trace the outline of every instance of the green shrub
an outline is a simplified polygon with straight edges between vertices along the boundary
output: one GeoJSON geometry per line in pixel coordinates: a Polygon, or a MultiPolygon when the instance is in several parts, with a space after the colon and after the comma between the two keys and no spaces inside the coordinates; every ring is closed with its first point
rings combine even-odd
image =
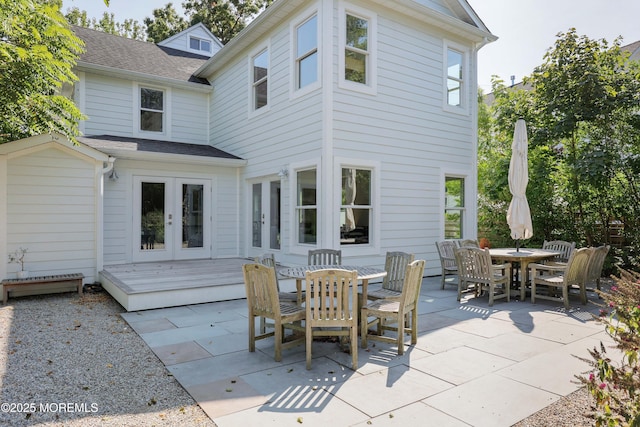
{"type": "Polygon", "coordinates": [[[601,310],[599,319],[605,326],[606,331],[616,343],[616,347],[623,355],[619,362],[613,361],[607,353],[606,347],[601,343],[599,351],[596,347],[589,351],[594,360],[586,360],[591,364],[593,371],[586,377],[578,377],[595,399],[596,411],[594,415],[597,426],[640,426],[640,365],[639,360],[640,338],[640,274],[622,269],[620,278],[616,278],[610,292],[600,292],[607,308],[601,310]]]}

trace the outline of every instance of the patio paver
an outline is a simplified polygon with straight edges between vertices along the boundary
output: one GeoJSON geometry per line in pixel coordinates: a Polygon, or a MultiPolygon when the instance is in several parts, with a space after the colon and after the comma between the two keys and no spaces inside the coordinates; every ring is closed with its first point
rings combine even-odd
{"type": "Polygon", "coordinates": [[[246,300],[237,300],[127,313],[122,316],[157,355],[171,373],[219,427],[254,425],[327,426],[340,419],[340,425],[415,425],[429,419],[433,426],[509,426],[574,391],[578,387],[573,376],[582,374],[587,365],[573,355],[587,356],[587,350],[607,338],[603,328],[590,318],[598,309],[592,301],[584,307],[573,297],[571,310],[566,310],[558,303],[547,301],[533,305],[527,301],[498,302],[488,308],[487,298],[466,296],[458,303],[453,287],[440,290],[440,277],[424,278],[419,307],[419,337],[416,346],[406,346],[404,356],[398,356],[394,345],[370,341],[368,349],[358,349],[359,370],[350,370],[350,356],[332,342],[314,342],[312,370],[306,371],[304,345],[283,351],[283,362],[274,362],[273,339],[257,341],[255,353],[248,352],[246,300]]]}

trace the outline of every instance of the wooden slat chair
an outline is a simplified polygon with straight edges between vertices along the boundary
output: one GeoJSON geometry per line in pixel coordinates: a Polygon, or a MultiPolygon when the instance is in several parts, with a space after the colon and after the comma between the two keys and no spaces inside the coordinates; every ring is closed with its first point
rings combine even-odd
{"type": "Polygon", "coordinates": [[[306,316],[305,320],[306,350],[306,368],[311,370],[312,350],[312,342],[314,337],[338,336],[342,339],[349,337],[352,360],[352,369],[357,370],[358,366],[357,345],[358,323],[357,309],[353,310],[350,301],[356,304],[357,294],[357,271],[352,271],[336,269],[324,269],[306,272],[306,297],[305,302],[306,316]]]}
{"type": "MultiPolygon", "coordinates": [[[[400,298],[402,294],[402,290],[404,283],[407,265],[414,261],[415,255],[399,251],[387,252],[385,262],[385,270],[387,274],[383,279],[382,288],[371,290],[367,292],[367,300],[372,300],[387,299],[396,300],[400,298]]],[[[362,300],[360,292],[358,296],[359,308],[368,303],[362,300]]],[[[378,329],[380,334],[383,322],[378,322],[378,329]]],[[[370,327],[377,322],[372,321],[370,327]]]]}
{"type": "Polygon", "coordinates": [[[293,304],[285,303],[279,300],[274,268],[256,263],[243,265],[243,273],[248,306],[249,334],[249,352],[255,352],[255,341],[273,336],[275,337],[275,361],[282,361],[282,350],[304,343],[304,336],[284,343],[284,332],[285,328],[301,331],[305,330],[299,326],[300,322],[305,319],[306,313],[304,308],[293,304]],[[274,324],[274,331],[257,335],[255,329],[255,317],[261,317],[273,320],[274,324]]]}
{"type": "Polygon", "coordinates": [[[402,293],[407,265],[414,261],[415,255],[403,252],[395,251],[393,252],[387,252],[385,262],[385,270],[387,274],[383,279],[381,288],[367,292],[367,299],[371,300],[386,299],[399,299],[402,293]]]}
{"type": "Polygon", "coordinates": [[[494,300],[504,298],[510,301],[510,287],[511,267],[511,263],[497,264],[493,264],[489,250],[471,247],[462,247],[455,250],[455,255],[458,267],[459,283],[457,300],[460,301],[462,293],[469,291],[470,286],[477,296],[484,291],[488,291],[489,301],[489,306],[493,306],[494,300]]]}
{"type": "Polygon", "coordinates": [[[560,266],[566,265],[572,253],[575,249],[576,243],[558,240],[550,241],[545,240],[543,243],[542,249],[550,250],[551,251],[560,252],[560,255],[550,259],[545,264],[560,266]]]}
{"type": "Polygon", "coordinates": [[[586,283],[590,257],[595,248],[582,248],[573,251],[566,265],[530,264],[531,272],[531,302],[535,303],[537,299],[542,299],[563,302],[565,308],[569,309],[569,289],[574,286],[578,286],[580,291],[580,296],[582,304],[587,304],[586,291],[586,283]],[[560,288],[562,292],[562,297],[556,296],[556,292],[560,288]],[[546,290],[545,294],[538,293],[539,290],[546,290]]]}
{"type": "Polygon", "coordinates": [[[381,299],[367,303],[361,310],[361,348],[367,348],[369,339],[397,344],[399,356],[404,354],[404,334],[411,334],[411,345],[417,344],[417,305],[423,277],[425,260],[416,260],[406,266],[401,296],[397,299],[381,299]],[[368,317],[375,317],[373,322],[379,325],[382,333],[372,334],[368,332],[369,324],[368,317]],[[396,338],[384,336],[385,330],[396,331],[396,338]],[[405,320],[409,314],[411,318],[408,325],[405,320]]]}
{"type": "Polygon", "coordinates": [[[341,250],[327,249],[319,249],[315,250],[308,250],[308,265],[325,265],[329,266],[342,264],[342,255],[341,250]]]}
{"type": "MultiPolygon", "coordinates": [[[[280,291],[278,276],[277,271],[277,265],[274,253],[266,253],[262,255],[254,258],[254,262],[273,268],[275,275],[275,279],[278,291],[279,300],[286,303],[297,304],[298,300],[296,293],[288,292],[284,292],[280,291]]],[[[273,326],[273,324],[269,324],[264,317],[260,317],[260,333],[264,335],[267,326],[273,326]]]]}
{"type": "Polygon", "coordinates": [[[436,242],[436,246],[438,251],[439,256],[442,270],[441,289],[445,288],[446,275],[458,274],[458,269],[455,257],[454,251],[458,246],[456,242],[452,240],[446,240],[442,241],[436,242]]]}
{"type": "Polygon", "coordinates": [[[585,286],[587,286],[595,284],[599,291],[601,287],[600,281],[605,260],[608,253],[610,249],[610,245],[602,245],[594,249],[591,255],[589,263],[586,282],[585,286]]]}

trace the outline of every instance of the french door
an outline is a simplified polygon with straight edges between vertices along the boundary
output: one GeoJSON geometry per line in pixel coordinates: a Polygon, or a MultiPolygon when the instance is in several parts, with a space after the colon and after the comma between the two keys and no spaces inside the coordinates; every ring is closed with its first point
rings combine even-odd
{"type": "Polygon", "coordinates": [[[207,180],[181,178],[134,176],[133,262],[210,258],[211,254],[210,232],[211,228],[211,182],[207,180]]]}
{"type": "Polygon", "coordinates": [[[281,183],[279,179],[277,180],[268,180],[251,183],[251,189],[252,205],[251,220],[252,227],[251,234],[251,246],[253,255],[258,255],[263,252],[269,252],[281,249],[281,183]]]}

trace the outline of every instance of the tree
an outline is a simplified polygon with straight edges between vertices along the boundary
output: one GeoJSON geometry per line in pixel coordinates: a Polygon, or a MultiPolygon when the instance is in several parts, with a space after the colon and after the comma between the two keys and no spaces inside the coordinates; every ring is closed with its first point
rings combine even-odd
{"type": "Polygon", "coordinates": [[[172,36],[187,28],[187,23],[183,17],[179,15],[171,3],[167,3],[164,8],[153,9],[153,18],[146,17],[144,20],[146,27],[147,40],[151,42],[159,42],[172,36]]]}
{"type": "Polygon", "coordinates": [[[67,10],[65,17],[70,24],[90,28],[107,33],[134,39],[144,40],[145,33],[145,29],[137,20],[127,19],[122,23],[116,21],[113,13],[104,12],[102,17],[99,21],[95,18],[88,19],[86,11],[80,10],[77,6],[67,10]]]}
{"type": "Polygon", "coordinates": [[[60,95],[63,85],[70,85],[77,79],[72,70],[83,47],[82,41],[74,35],[60,11],[62,0],[0,0],[0,21],[3,25],[0,30],[0,119],[0,142],[6,142],[44,133],[58,132],[72,139],[78,135],[78,123],[82,115],[71,99],[60,95]]]}
{"type": "Polygon", "coordinates": [[[188,0],[182,3],[187,16],[190,20],[190,25],[194,25],[201,22],[224,44],[228,42],[246,26],[249,21],[271,4],[274,0],[227,0],[221,1],[199,0],[188,0]]]}
{"type": "Polygon", "coordinates": [[[612,255],[624,266],[637,265],[640,255],[637,249],[640,243],[640,155],[640,117],[637,112],[640,101],[640,62],[629,61],[628,54],[621,50],[619,38],[611,46],[605,40],[591,40],[585,36],[578,36],[572,28],[566,33],[560,33],[553,49],[549,50],[531,77],[524,80],[529,89],[508,88],[500,81],[493,81],[494,101],[487,116],[479,113],[479,213],[479,231],[487,233],[505,228],[503,216],[510,196],[505,189],[514,123],[519,116],[526,120],[529,136],[529,183],[527,190],[534,228],[534,245],[546,240],[560,239],[575,241],[581,246],[611,243],[610,222],[616,220],[624,223],[628,247],[612,249],[612,255]]]}

